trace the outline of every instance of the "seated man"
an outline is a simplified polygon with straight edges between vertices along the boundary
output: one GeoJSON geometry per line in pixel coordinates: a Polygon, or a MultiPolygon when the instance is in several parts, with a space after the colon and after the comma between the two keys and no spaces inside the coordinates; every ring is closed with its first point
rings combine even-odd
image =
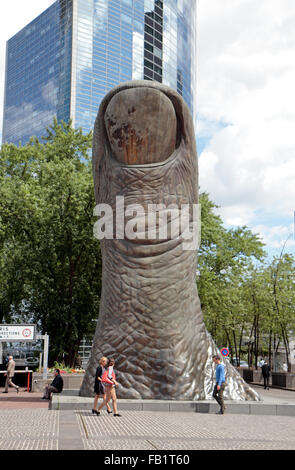
{"type": "Polygon", "coordinates": [[[51,394],[54,393],[59,393],[62,391],[63,387],[63,380],[60,374],[60,370],[59,369],[55,369],[54,374],[55,376],[51,384],[46,386],[44,390],[44,396],[41,398],[44,399],[50,400],[51,398],[51,394]]]}

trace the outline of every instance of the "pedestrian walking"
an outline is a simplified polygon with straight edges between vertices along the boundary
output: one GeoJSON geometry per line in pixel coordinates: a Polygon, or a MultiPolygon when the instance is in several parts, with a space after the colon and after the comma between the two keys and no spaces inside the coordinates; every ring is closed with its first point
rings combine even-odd
{"type": "MultiPolygon", "coordinates": [[[[100,396],[102,396],[105,401],[106,395],[104,386],[102,382],[102,377],[106,369],[106,364],[107,366],[108,361],[107,357],[103,356],[99,361],[99,365],[96,370],[94,385],[94,390],[95,396],[92,411],[93,414],[99,414],[97,410],[97,403],[100,396]]],[[[108,414],[112,413],[111,407],[110,406],[108,402],[107,405],[107,410],[108,414]]]]}
{"type": "Polygon", "coordinates": [[[116,380],[116,376],[114,371],[114,367],[115,363],[114,359],[110,359],[109,362],[108,367],[105,371],[102,377],[102,382],[104,386],[105,390],[105,398],[103,402],[99,407],[97,413],[99,415],[102,408],[108,404],[112,398],[113,410],[114,412],[113,417],[121,417],[117,410],[117,400],[115,387],[118,386],[118,382],[116,380]]]}
{"type": "Polygon", "coordinates": [[[8,393],[8,387],[10,386],[16,389],[17,393],[19,393],[19,386],[15,385],[12,381],[13,376],[14,378],[15,368],[15,361],[13,360],[13,356],[9,355],[11,356],[8,356],[7,370],[6,374],[4,374],[6,377],[5,387],[5,391],[1,393],[8,393]]]}
{"type": "Polygon", "coordinates": [[[44,394],[42,398],[43,399],[45,399],[50,400],[52,392],[53,393],[59,393],[62,391],[63,387],[63,380],[60,374],[60,370],[59,369],[55,369],[54,374],[54,378],[50,385],[47,385],[44,390],[44,394]]]}
{"type": "Polygon", "coordinates": [[[216,400],[220,407],[219,413],[218,411],[217,414],[224,414],[225,410],[225,407],[223,398],[223,394],[225,386],[225,377],[224,366],[222,362],[221,364],[221,359],[219,355],[214,355],[213,357],[213,361],[216,365],[216,383],[214,387],[213,396],[215,400],[216,400]]]}
{"type": "Polygon", "coordinates": [[[264,389],[270,390],[269,389],[269,383],[270,371],[270,367],[266,360],[262,366],[261,365],[262,374],[264,381],[264,389]]]}
{"type": "Polygon", "coordinates": [[[262,367],[265,362],[265,361],[262,357],[259,363],[259,367],[262,367]]]}

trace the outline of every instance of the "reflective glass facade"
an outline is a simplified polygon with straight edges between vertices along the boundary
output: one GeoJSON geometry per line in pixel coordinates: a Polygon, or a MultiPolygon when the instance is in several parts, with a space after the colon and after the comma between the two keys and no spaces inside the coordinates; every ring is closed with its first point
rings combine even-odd
{"type": "Polygon", "coordinates": [[[5,104],[3,141],[11,141],[15,142],[27,140],[29,135],[35,134],[40,135],[51,122],[54,114],[60,119],[67,120],[72,117],[74,127],[80,127],[87,133],[93,126],[100,102],[106,93],[117,84],[128,80],[142,79],[159,81],[177,90],[183,97],[194,115],[195,111],[194,103],[196,84],[196,0],[58,0],[47,10],[8,42],[7,54],[6,99],[5,104]],[[26,53],[26,70],[18,66],[17,50],[23,42],[26,53]],[[30,77],[34,72],[37,81],[30,92],[21,89],[19,78],[31,86],[30,77]],[[32,51],[33,34],[26,31],[35,26],[38,46],[32,51]],[[44,24],[49,28],[43,43],[40,35],[44,24]]]}
{"type": "Polygon", "coordinates": [[[26,143],[32,135],[42,136],[47,126],[51,124],[55,114],[58,120],[68,121],[70,116],[71,61],[72,29],[72,0],[62,0],[55,3],[49,8],[14,36],[7,42],[6,59],[6,73],[3,122],[3,142],[26,143]]]}

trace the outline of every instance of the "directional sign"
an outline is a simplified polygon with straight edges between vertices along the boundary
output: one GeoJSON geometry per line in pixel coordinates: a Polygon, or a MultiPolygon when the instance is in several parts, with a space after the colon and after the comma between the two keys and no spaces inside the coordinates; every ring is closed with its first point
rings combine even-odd
{"type": "Polygon", "coordinates": [[[36,334],[36,325],[32,325],[24,324],[26,325],[16,324],[15,325],[9,324],[0,324],[0,341],[8,341],[6,342],[15,341],[20,341],[18,342],[27,341],[34,341],[36,334]]]}
{"type": "Polygon", "coordinates": [[[225,357],[229,356],[229,349],[224,347],[225,348],[222,348],[220,352],[221,352],[221,354],[225,357]]]}

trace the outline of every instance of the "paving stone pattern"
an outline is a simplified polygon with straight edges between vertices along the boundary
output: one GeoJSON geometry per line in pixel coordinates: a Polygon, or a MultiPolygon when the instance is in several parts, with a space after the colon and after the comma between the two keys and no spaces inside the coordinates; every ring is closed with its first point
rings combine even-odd
{"type": "Polygon", "coordinates": [[[122,412],[122,416],[117,418],[102,412],[101,416],[92,415],[90,411],[57,411],[42,409],[0,409],[0,450],[107,450],[111,451],[120,450],[147,450],[152,452],[158,450],[291,450],[295,450],[295,418],[288,416],[262,416],[233,414],[223,415],[217,415],[181,412],[129,411],[122,412]]]}
{"type": "Polygon", "coordinates": [[[58,412],[45,409],[8,409],[6,410],[0,409],[0,450],[58,450],[58,438],[59,416],[58,412]]]}
{"type": "Polygon", "coordinates": [[[196,450],[200,449],[241,450],[257,450],[270,449],[295,450],[295,419],[291,417],[270,416],[218,415],[203,415],[199,414],[132,411],[127,412],[120,418],[109,417],[108,415],[94,416],[87,412],[78,411],[79,423],[85,449],[122,450],[196,450]]]}

